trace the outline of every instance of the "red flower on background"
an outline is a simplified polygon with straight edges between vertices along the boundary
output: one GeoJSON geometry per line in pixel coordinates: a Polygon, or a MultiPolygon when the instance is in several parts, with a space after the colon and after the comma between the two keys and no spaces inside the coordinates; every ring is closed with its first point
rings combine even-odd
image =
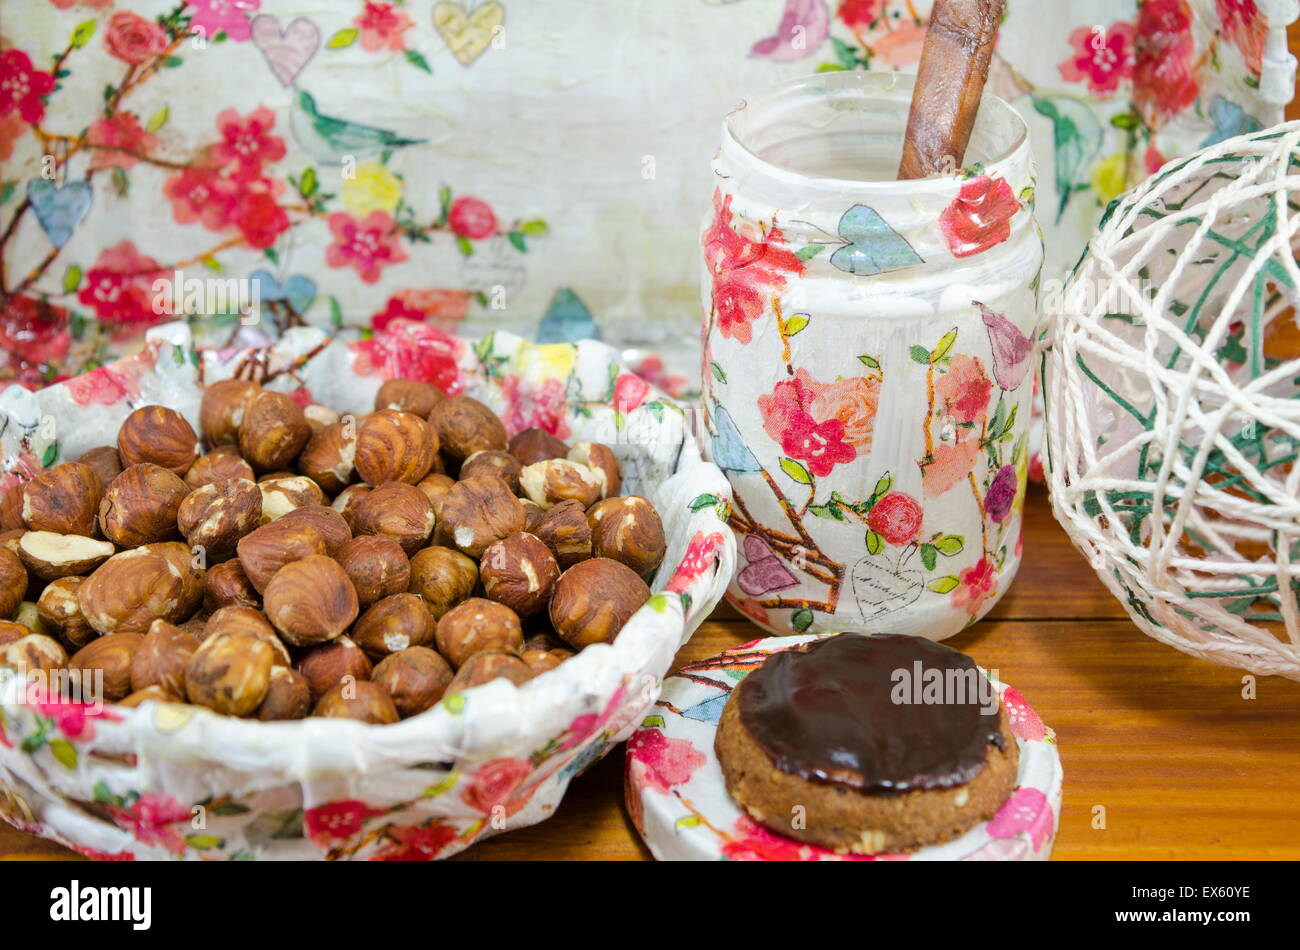
{"type": "Polygon", "coordinates": [[[151,286],[155,277],[161,273],[160,265],[156,260],[140,253],[129,239],[101,251],[95,263],[86,274],[85,283],[78,295],[78,301],[94,310],[100,320],[109,324],[136,327],[157,322],[165,316],[165,312],[155,312],[151,286]]]}
{"type": "Polygon", "coordinates": [[[127,11],[117,11],[108,19],[105,35],[105,47],[112,56],[130,64],[137,65],[152,59],[166,50],[168,43],[167,34],[159,24],[127,11]]]}
{"type": "Polygon", "coordinates": [[[951,596],[951,602],[954,609],[965,610],[972,618],[978,613],[982,604],[993,595],[996,586],[997,576],[996,568],[991,558],[986,555],[974,565],[960,572],[958,578],[960,583],[951,596]]]}
{"type": "Polygon", "coordinates": [[[392,841],[372,854],[371,861],[426,861],[435,859],[458,836],[455,829],[439,821],[423,825],[390,826],[384,834],[392,841]]]}
{"type": "Polygon", "coordinates": [[[287,213],[269,193],[260,191],[245,191],[239,198],[233,210],[233,220],[247,243],[254,248],[263,249],[271,246],[290,224],[287,213]]]}
{"type": "Polygon", "coordinates": [[[638,375],[631,373],[623,373],[617,377],[613,392],[613,404],[616,409],[625,413],[632,412],[643,404],[650,393],[650,385],[638,375]]]}
{"type": "Polygon", "coordinates": [[[392,3],[382,2],[371,2],[367,0],[361,13],[354,18],[353,25],[360,30],[359,45],[366,51],[373,52],[385,49],[397,51],[404,49],[403,32],[414,25],[414,21],[403,12],[395,8],[392,3]]]}
{"type": "Polygon", "coordinates": [[[526,796],[522,801],[515,795],[532,770],[532,765],[529,759],[501,758],[486,763],[475,770],[461,797],[464,802],[479,811],[489,815],[496,806],[504,806],[507,816],[515,813],[528,801],[526,796]]]}
{"type": "Polygon", "coordinates": [[[373,330],[383,332],[394,319],[404,319],[420,322],[424,321],[424,314],[408,304],[398,297],[394,296],[389,298],[384,310],[373,315],[370,322],[373,330]]]}
{"type": "Polygon", "coordinates": [[[376,809],[359,800],[341,800],[306,810],[304,814],[304,829],[308,838],[319,846],[326,847],[356,835],[368,819],[384,814],[384,809],[376,809]]]}
{"type": "Polygon", "coordinates": [[[513,374],[501,379],[501,391],[507,406],[501,415],[508,432],[513,434],[528,428],[541,428],[561,439],[567,439],[571,432],[565,420],[568,403],[565,383],[558,379],[528,380],[513,374]]]}
{"type": "Polygon", "coordinates": [[[880,18],[884,11],[885,0],[842,0],[837,13],[840,20],[852,31],[860,31],[868,28],[880,18]]]}
{"type": "Polygon", "coordinates": [[[476,240],[486,239],[495,235],[498,223],[492,208],[485,202],[477,198],[466,196],[458,198],[451,204],[448,214],[448,223],[453,233],[459,236],[476,240]]]}
{"type": "Polygon", "coordinates": [[[176,855],[185,852],[185,843],[173,825],[182,822],[189,822],[192,817],[191,809],[166,795],[147,794],[142,795],[126,808],[114,805],[103,806],[111,819],[120,827],[132,833],[136,840],[149,845],[160,845],[176,855]]]}
{"type": "Polygon", "coordinates": [[[431,383],[451,395],[463,389],[457,364],[458,341],[439,330],[424,323],[399,318],[391,321],[382,333],[377,333],[372,339],[354,341],[348,345],[353,353],[353,369],[359,376],[377,376],[382,379],[403,378],[431,383]]]}
{"type": "Polygon", "coordinates": [[[277,162],[286,155],[286,147],[283,139],[270,133],[275,124],[275,113],[269,108],[260,106],[242,118],[234,108],[224,109],[217,117],[217,125],[221,139],[211,147],[211,155],[220,165],[229,166],[232,178],[239,182],[259,178],[264,164],[277,162]]]}
{"type": "Polygon", "coordinates": [[[700,531],[692,538],[678,567],[665,587],[667,591],[680,594],[685,592],[699,577],[712,567],[716,560],[716,551],[725,540],[719,532],[706,533],[700,531]]]}
{"type": "Polygon", "coordinates": [[[25,52],[17,49],[8,49],[0,53],[0,116],[16,111],[27,123],[35,124],[43,120],[45,109],[43,97],[53,92],[54,76],[50,73],[34,69],[31,59],[25,52]]]}
{"type": "Polygon", "coordinates": [[[869,527],[891,545],[899,546],[911,543],[919,534],[922,523],[922,508],[912,496],[902,492],[890,492],[878,500],[872,507],[867,516],[867,522],[869,527]]]}
{"type": "Polygon", "coordinates": [[[345,212],[336,212],[329,215],[327,221],[334,240],[326,250],[326,263],[333,268],[353,266],[363,282],[372,284],[378,281],[383,268],[407,260],[407,255],[401,246],[395,222],[387,212],[377,210],[360,220],[345,212]]]}
{"type": "Polygon", "coordinates": [[[1080,26],[1070,34],[1069,41],[1073,48],[1071,54],[1058,68],[1062,78],[1069,82],[1086,82],[1090,92],[1103,97],[1116,91],[1121,80],[1131,78],[1134,70],[1133,45],[1135,30],[1131,23],[1120,21],[1105,29],[1091,26],[1080,26]]]}
{"type": "Polygon", "coordinates": [[[737,233],[733,227],[732,196],[715,189],[713,200],[715,212],[714,220],[701,238],[706,264],[712,276],[712,302],[721,334],[744,344],[750,342],[752,335],[751,323],[762,314],[771,289],[786,285],[786,274],[801,275],[806,267],[795,254],[779,246],[785,239],[780,229],[772,228],[757,242],[737,233]]]}
{"type": "Polygon", "coordinates": [[[31,364],[57,364],[65,358],[69,350],[71,339],[68,331],[69,311],[46,300],[23,296],[11,296],[0,313],[0,348],[8,352],[17,359],[31,364]]]}
{"type": "Polygon", "coordinates": [[[962,185],[958,196],[939,216],[940,228],[952,254],[959,258],[977,254],[1009,239],[1011,222],[1021,205],[1004,178],[981,175],[966,180],[962,185]]]}
{"type": "Polygon", "coordinates": [[[1136,24],[1134,85],[1133,102],[1148,118],[1149,124],[1156,125],[1155,118],[1173,116],[1195,102],[1199,94],[1199,86],[1193,72],[1194,41],[1191,30],[1192,12],[1186,0],[1148,0],[1139,7],[1136,24]]]}
{"type": "Polygon", "coordinates": [[[207,228],[215,231],[223,229],[230,224],[238,197],[238,187],[222,176],[217,168],[203,165],[191,165],[164,181],[163,194],[171,200],[174,220],[182,224],[200,222],[207,228]]]}
{"type": "Polygon", "coordinates": [[[97,148],[89,167],[93,170],[111,167],[131,168],[139,161],[139,155],[148,153],[157,145],[157,136],[147,131],[140,123],[138,116],[128,111],[121,111],[110,117],[98,119],[90,125],[87,131],[86,141],[97,148]]]}
{"type": "Polygon", "coordinates": [[[706,763],[707,757],[688,740],[667,737],[659,728],[640,729],[628,740],[626,750],[629,772],[647,786],[662,794],[667,794],[671,788],[688,782],[696,770],[706,763]],[[633,763],[639,764],[641,768],[633,769],[633,763]]]}
{"type": "Polygon", "coordinates": [[[43,698],[33,703],[39,714],[53,720],[62,734],[69,739],[80,741],[91,741],[95,734],[94,720],[101,719],[110,722],[120,721],[120,717],[105,707],[81,702],[68,701],[57,695],[51,696],[46,693],[43,698]]]}
{"type": "Polygon", "coordinates": [[[1256,0],[1216,0],[1216,8],[1225,38],[1238,47],[1248,68],[1258,76],[1262,66],[1262,58],[1267,39],[1268,24],[1260,14],[1256,0]]]}

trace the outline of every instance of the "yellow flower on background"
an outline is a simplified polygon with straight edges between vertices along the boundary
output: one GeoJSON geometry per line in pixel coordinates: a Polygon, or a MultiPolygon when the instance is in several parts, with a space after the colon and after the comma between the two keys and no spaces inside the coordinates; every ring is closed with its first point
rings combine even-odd
{"type": "Polygon", "coordinates": [[[530,380],[567,379],[573,368],[576,358],[576,347],[566,343],[540,344],[525,342],[520,345],[517,356],[517,361],[521,375],[530,380]]]}
{"type": "Polygon", "coordinates": [[[1127,155],[1121,152],[1112,155],[1104,159],[1095,166],[1092,173],[1091,184],[1099,200],[1104,206],[1128,189],[1127,177],[1128,160],[1127,155]]]}
{"type": "Polygon", "coordinates": [[[382,164],[372,162],[359,164],[356,168],[354,177],[343,179],[341,198],[344,205],[357,216],[364,217],[377,210],[391,213],[395,210],[403,194],[403,182],[382,164]]]}

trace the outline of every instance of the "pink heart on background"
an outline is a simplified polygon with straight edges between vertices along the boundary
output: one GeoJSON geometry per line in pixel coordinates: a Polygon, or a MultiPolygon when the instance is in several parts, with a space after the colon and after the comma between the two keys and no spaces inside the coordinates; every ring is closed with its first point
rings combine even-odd
{"type": "Polygon", "coordinates": [[[274,74],[284,86],[290,86],[320,47],[320,30],[312,21],[300,17],[292,20],[287,28],[282,28],[278,17],[268,14],[262,14],[253,19],[251,30],[253,42],[263,55],[274,74]]]}
{"type": "Polygon", "coordinates": [[[971,301],[980,311],[990,339],[994,375],[1000,387],[1008,392],[1018,388],[1028,373],[1032,352],[1032,341],[1013,323],[1003,315],[977,301],[971,301]]]}
{"type": "Polygon", "coordinates": [[[744,536],[743,549],[749,564],[737,574],[737,584],[747,595],[756,596],[774,591],[787,589],[798,585],[798,581],[763,538],[751,534],[744,536]]]}

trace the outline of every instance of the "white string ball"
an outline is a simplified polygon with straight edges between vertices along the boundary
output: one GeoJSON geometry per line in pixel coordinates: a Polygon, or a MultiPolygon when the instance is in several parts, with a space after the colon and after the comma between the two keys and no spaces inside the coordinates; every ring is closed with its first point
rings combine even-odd
{"type": "Polygon", "coordinates": [[[1113,204],[1061,293],[1047,300],[1042,362],[1048,482],[1055,516],[1138,626],[1150,636],[1187,653],[1257,673],[1300,679],[1300,368],[1300,334],[1296,307],[1300,276],[1295,257],[1300,217],[1300,121],[1227,140],[1170,164],[1113,204]]]}

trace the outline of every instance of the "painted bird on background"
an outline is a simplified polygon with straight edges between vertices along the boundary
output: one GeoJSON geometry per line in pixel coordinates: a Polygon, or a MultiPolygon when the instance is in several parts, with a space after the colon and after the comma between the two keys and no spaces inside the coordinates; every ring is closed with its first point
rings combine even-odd
{"type": "Polygon", "coordinates": [[[305,90],[300,90],[290,117],[290,127],[299,144],[309,151],[317,161],[326,164],[342,164],[347,156],[359,157],[428,141],[422,138],[406,138],[388,130],[322,114],[318,109],[314,97],[305,90]]]}

